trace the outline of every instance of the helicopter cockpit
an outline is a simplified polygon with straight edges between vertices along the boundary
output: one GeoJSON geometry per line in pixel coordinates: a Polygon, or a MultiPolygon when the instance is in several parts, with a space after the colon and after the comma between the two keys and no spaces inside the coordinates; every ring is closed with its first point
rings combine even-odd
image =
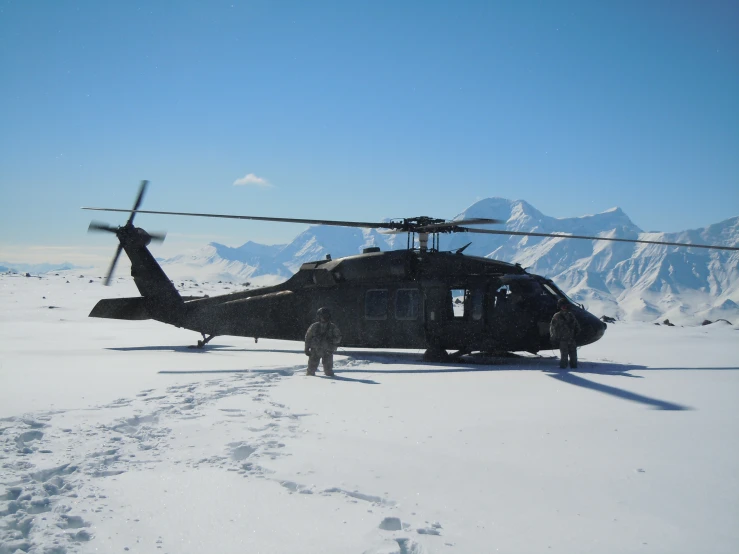
{"type": "Polygon", "coordinates": [[[454,321],[467,322],[463,328],[465,333],[476,333],[495,344],[520,345],[520,349],[525,349],[523,345],[539,345],[538,349],[550,349],[549,326],[552,316],[557,310],[557,301],[562,298],[567,299],[574,307],[573,311],[581,325],[583,343],[593,342],[603,334],[605,325],[586,311],[582,305],[572,300],[549,279],[529,274],[498,275],[490,280],[474,284],[470,283],[464,288],[460,285],[450,287],[447,292],[447,321],[451,323],[450,332],[454,330],[454,321]]]}

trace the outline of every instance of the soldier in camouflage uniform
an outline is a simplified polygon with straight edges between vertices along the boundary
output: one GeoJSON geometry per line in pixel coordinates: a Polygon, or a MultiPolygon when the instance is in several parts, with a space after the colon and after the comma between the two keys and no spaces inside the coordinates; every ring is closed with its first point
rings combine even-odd
{"type": "Polygon", "coordinates": [[[325,375],[330,376],[334,376],[333,367],[333,353],[337,348],[341,341],[341,334],[338,328],[331,320],[330,310],[324,307],[317,310],[317,316],[318,320],[309,327],[305,337],[305,353],[309,358],[308,362],[307,375],[314,376],[321,358],[325,375]]]}
{"type": "Polygon", "coordinates": [[[577,348],[575,338],[580,331],[580,327],[576,317],[570,311],[570,303],[562,297],[558,302],[559,311],[553,317],[550,324],[550,335],[553,346],[559,347],[561,356],[560,363],[560,369],[566,369],[569,361],[570,368],[577,368],[577,348]]]}

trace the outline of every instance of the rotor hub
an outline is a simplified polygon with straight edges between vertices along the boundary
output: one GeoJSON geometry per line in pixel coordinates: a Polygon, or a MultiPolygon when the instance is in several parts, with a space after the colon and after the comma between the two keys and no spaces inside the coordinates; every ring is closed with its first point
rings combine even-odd
{"type": "Polygon", "coordinates": [[[126,225],[117,229],[116,234],[124,247],[131,247],[135,248],[148,246],[151,242],[152,236],[143,229],[142,228],[126,225]]]}

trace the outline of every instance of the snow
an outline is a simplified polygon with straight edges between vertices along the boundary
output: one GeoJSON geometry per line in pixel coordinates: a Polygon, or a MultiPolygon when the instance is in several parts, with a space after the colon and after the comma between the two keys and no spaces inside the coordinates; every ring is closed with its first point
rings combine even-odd
{"type": "MultiPolygon", "coordinates": [[[[739,479],[736,472],[739,455],[739,326],[719,322],[704,326],[668,326],[635,322],[611,324],[603,339],[580,350],[580,369],[560,373],[553,352],[468,363],[435,364],[422,362],[420,352],[341,349],[336,358],[337,378],[306,377],[302,343],[218,336],[205,351],[189,348],[200,336],[158,323],[91,319],[86,315],[99,298],[137,295],[130,277],[118,277],[111,288],[101,287],[99,276],[77,271],[31,277],[0,274],[0,554],[15,552],[48,553],[136,552],[145,553],[474,553],[478,552],[725,553],[739,552],[739,479]]],[[[186,294],[216,294],[230,291],[234,285],[186,281],[178,287],[186,294]]]]}

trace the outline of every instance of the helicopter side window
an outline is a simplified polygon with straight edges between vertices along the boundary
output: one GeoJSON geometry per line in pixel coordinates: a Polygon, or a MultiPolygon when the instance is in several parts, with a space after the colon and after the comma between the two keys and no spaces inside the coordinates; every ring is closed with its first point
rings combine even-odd
{"type": "Polygon", "coordinates": [[[365,319],[372,320],[383,320],[387,319],[388,293],[388,289],[371,289],[366,292],[365,299],[365,319]]]}
{"type": "Polygon", "coordinates": [[[395,305],[395,318],[399,320],[414,320],[418,318],[419,310],[419,291],[416,289],[400,289],[396,292],[395,305]]]}

